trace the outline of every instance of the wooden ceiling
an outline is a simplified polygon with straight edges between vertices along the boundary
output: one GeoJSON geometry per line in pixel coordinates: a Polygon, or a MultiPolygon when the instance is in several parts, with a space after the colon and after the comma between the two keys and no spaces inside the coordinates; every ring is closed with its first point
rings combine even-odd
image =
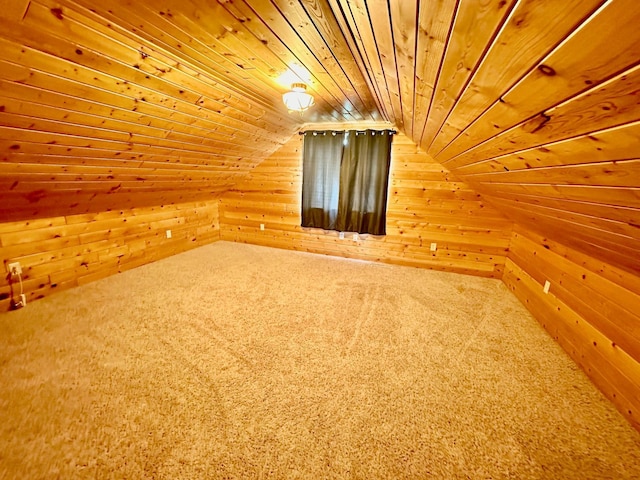
{"type": "Polygon", "coordinates": [[[338,0],[339,5],[363,57],[386,116],[442,164],[481,193],[512,220],[618,265],[640,272],[640,4],[635,0],[518,0],[428,1],[338,0]]]}
{"type": "Polygon", "coordinates": [[[0,147],[3,162],[0,180],[4,201],[0,211],[5,219],[94,210],[210,197],[232,186],[236,179],[284,143],[305,122],[381,120],[375,100],[327,4],[315,11],[298,2],[130,1],[111,0],[101,1],[12,0],[0,13],[4,18],[0,26],[0,147]],[[307,81],[317,105],[303,117],[288,113],[281,99],[294,81],[307,81]]]}
{"type": "Polygon", "coordinates": [[[473,186],[512,220],[622,267],[640,272],[640,4],[635,0],[120,0],[3,0],[0,15],[0,151],[2,155],[0,221],[209,197],[222,193],[308,122],[391,122],[458,177],[473,186]],[[288,113],[280,97],[296,79],[306,82],[317,103],[304,116],[288,113]]]}

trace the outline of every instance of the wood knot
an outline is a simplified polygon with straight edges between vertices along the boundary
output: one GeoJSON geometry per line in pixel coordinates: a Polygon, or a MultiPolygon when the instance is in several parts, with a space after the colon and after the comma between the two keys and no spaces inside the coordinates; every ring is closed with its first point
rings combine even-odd
{"type": "Polygon", "coordinates": [[[552,67],[542,64],[537,67],[539,71],[543,74],[548,76],[552,76],[557,75],[555,71],[552,67]]]}
{"type": "Polygon", "coordinates": [[[60,20],[61,20],[65,17],[63,17],[63,12],[61,8],[51,8],[50,10],[53,15],[60,20]]]}
{"type": "Polygon", "coordinates": [[[30,192],[24,196],[26,197],[26,198],[29,203],[36,203],[43,199],[46,195],[46,192],[43,190],[37,190],[35,191],[30,192]]]}
{"type": "Polygon", "coordinates": [[[530,120],[526,125],[526,131],[532,134],[537,132],[545,126],[552,118],[544,113],[541,113],[535,117],[530,120]]]}

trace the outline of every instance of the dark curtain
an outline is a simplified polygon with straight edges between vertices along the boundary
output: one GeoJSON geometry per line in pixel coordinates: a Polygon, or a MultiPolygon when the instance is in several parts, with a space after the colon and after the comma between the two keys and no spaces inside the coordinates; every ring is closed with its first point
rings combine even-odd
{"type": "Polygon", "coordinates": [[[364,131],[334,132],[305,132],[304,142],[302,208],[302,226],[377,235],[384,235],[386,231],[386,208],[392,131],[364,131]]]}
{"type": "Polygon", "coordinates": [[[340,182],[340,168],[345,132],[305,132],[304,137],[302,208],[302,226],[335,230],[337,217],[340,182]]]}
{"type": "Polygon", "coordinates": [[[342,231],[365,233],[376,235],[384,235],[386,231],[386,209],[389,171],[390,166],[391,132],[368,130],[364,132],[350,131],[343,151],[340,175],[340,191],[336,229],[342,231]]]}

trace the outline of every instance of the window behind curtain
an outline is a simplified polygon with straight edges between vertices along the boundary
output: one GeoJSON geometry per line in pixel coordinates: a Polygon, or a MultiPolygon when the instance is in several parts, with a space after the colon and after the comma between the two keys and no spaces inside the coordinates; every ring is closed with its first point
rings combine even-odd
{"type": "Polygon", "coordinates": [[[302,211],[302,226],[344,231],[384,235],[386,224],[386,207],[392,133],[388,131],[367,131],[331,132],[306,132],[304,139],[302,211]]]}

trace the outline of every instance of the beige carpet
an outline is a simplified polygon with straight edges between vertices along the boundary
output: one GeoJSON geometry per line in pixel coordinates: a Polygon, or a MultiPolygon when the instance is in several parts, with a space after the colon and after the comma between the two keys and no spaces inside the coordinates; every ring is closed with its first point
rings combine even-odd
{"type": "Polygon", "coordinates": [[[417,269],[353,261],[247,245],[220,242],[30,304],[26,309],[0,315],[0,479],[146,478],[163,479],[235,478],[382,479],[406,478],[477,479],[640,479],[640,434],[630,427],[499,281],[417,269]]]}

